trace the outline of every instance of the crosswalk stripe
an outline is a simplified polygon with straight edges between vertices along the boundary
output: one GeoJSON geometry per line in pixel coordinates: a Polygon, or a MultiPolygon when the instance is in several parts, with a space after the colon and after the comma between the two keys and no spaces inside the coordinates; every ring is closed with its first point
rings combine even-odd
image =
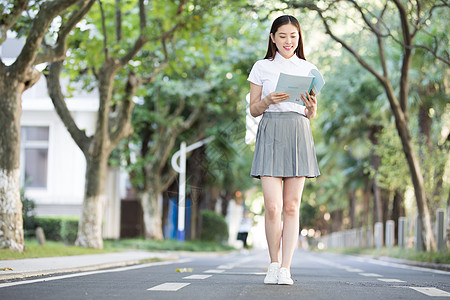
{"type": "Polygon", "coordinates": [[[146,290],[153,291],[177,291],[182,288],[190,284],[191,283],[185,283],[167,282],[169,283],[164,283],[148,289],[146,290]]]}
{"type": "Polygon", "coordinates": [[[446,297],[450,297],[450,293],[447,292],[433,287],[409,287],[428,296],[446,297]]]}

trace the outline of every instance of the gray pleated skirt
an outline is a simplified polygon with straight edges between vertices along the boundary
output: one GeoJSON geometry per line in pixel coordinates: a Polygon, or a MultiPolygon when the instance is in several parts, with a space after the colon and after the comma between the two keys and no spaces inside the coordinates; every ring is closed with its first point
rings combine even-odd
{"type": "Polygon", "coordinates": [[[299,113],[293,112],[265,112],[259,124],[256,139],[255,149],[251,171],[251,176],[258,178],[262,176],[279,177],[305,177],[312,178],[320,175],[314,145],[309,119],[299,113]]]}

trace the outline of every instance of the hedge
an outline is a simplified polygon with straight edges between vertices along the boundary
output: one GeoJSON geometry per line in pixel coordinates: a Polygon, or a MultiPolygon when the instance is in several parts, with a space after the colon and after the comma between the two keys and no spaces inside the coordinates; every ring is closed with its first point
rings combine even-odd
{"type": "Polygon", "coordinates": [[[78,229],[78,217],[40,217],[34,216],[34,222],[30,223],[24,224],[24,231],[27,232],[27,237],[34,236],[35,228],[39,227],[43,228],[46,239],[58,241],[62,241],[68,244],[73,244],[76,238],[78,229]],[[31,228],[28,226],[33,226],[31,228]]]}
{"type": "Polygon", "coordinates": [[[225,242],[228,238],[228,227],[224,217],[216,212],[208,210],[203,210],[201,213],[202,222],[200,239],[204,241],[221,242],[225,242]]]}

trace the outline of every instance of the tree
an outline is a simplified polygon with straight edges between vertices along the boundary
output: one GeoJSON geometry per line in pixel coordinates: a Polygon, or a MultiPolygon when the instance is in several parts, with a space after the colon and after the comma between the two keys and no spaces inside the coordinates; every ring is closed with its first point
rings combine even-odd
{"type": "MultiPolygon", "coordinates": [[[[161,194],[171,185],[177,174],[169,164],[171,156],[179,135],[190,128],[201,114],[201,105],[205,100],[205,83],[198,80],[191,81],[187,80],[179,81],[172,79],[170,85],[164,85],[164,80],[153,86],[154,92],[150,92],[149,96],[145,98],[145,103],[137,107],[133,120],[137,132],[130,140],[126,148],[131,149],[139,149],[132,151],[136,157],[136,161],[132,161],[128,154],[127,160],[130,171],[130,178],[133,186],[139,197],[144,215],[145,235],[147,239],[163,239],[159,200],[161,194]],[[194,92],[189,96],[184,95],[189,88],[194,92]],[[194,107],[188,107],[194,102],[194,107]]],[[[186,141],[190,144],[203,137],[201,133],[193,135],[193,139],[186,141]]]]}
{"type": "MultiPolygon", "coordinates": [[[[197,21],[189,24],[168,43],[166,49],[170,60],[167,68],[150,84],[146,85],[147,93],[142,104],[137,105],[133,117],[133,124],[136,129],[127,146],[128,157],[126,158],[133,187],[139,195],[144,214],[146,238],[162,239],[162,226],[159,203],[160,194],[170,187],[177,175],[170,165],[170,159],[181,141],[185,141],[188,145],[208,136],[216,135],[216,141],[205,146],[207,152],[218,142],[224,142],[217,129],[221,125],[223,130],[232,128],[228,124],[244,119],[242,114],[236,115],[236,109],[245,110],[242,104],[245,98],[244,90],[234,89],[245,81],[243,74],[247,74],[248,62],[248,53],[244,52],[246,42],[237,38],[241,26],[228,17],[240,12],[233,6],[224,5],[224,2],[218,1],[213,5],[204,5],[197,17],[197,21]],[[244,72],[235,64],[247,60],[244,72]],[[133,161],[130,156],[131,152],[137,158],[133,161]]],[[[205,177],[211,174],[206,155],[194,156],[201,161],[188,159],[188,164],[194,164],[201,175],[205,177]]],[[[194,178],[188,175],[186,187],[195,186],[199,189],[191,189],[191,196],[197,197],[201,183],[206,181],[201,176],[194,178]]],[[[222,174],[230,170],[227,168],[218,170],[222,174]]],[[[245,34],[251,35],[254,33],[246,30],[245,34]]],[[[238,8],[241,3],[234,3],[238,8]]],[[[201,186],[202,192],[206,191],[201,186]]]]}
{"type": "Polygon", "coordinates": [[[359,63],[376,78],[384,90],[395,119],[396,128],[401,140],[403,149],[408,165],[415,192],[417,206],[423,231],[422,235],[427,250],[436,249],[436,245],[432,231],[429,211],[426,199],[423,176],[418,158],[413,148],[412,137],[409,126],[408,100],[409,84],[409,73],[413,51],[418,48],[425,49],[435,57],[436,61],[449,65],[448,53],[445,44],[446,38],[439,37],[427,31],[427,26],[439,11],[446,11],[449,4],[445,1],[418,1],[405,5],[401,0],[373,2],[357,2],[353,0],[343,1],[326,1],[318,3],[311,1],[302,2],[296,1],[282,1],[290,4],[295,8],[305,8],[317,12],[325,28],[326,33],[354,56],[359,63]],[[361,56],[361,52],[356,45],[335,33],[332,22],[344,16],[337,11],[345,11],[345,20],[350,14],[355,20],[355,24],[372,34],[373,49],[377,49],[378,53],[370,52],[379,59],[379,63],[376,67],[361,56]],[[430,35],[434,38],[433,48],[415,42],[416,35],[430,35]],[[401,69],[397,84],[388,64],[392,58],[401,69]],[[385,46],[395,44],[400,50],[402,55],[397,59],[385,51],[385,46]],[[399,24],[393,24],[388,20],[397,20],[399,24]]]}
{"type": "MultiPolygon", "coordinates": [[[[412,119],[417,125],[415,129],[416,144],[418,149],[419,157],[424,172],[424,181],[428,203],[430,207],[430,211],[434,211],[445,206],[446,191],[444,181],[445,167],[450,155],[450,145],[448,142],[448,132],[445,136],[445,116],[449,110],[447,107],[448,71],[448,67],[444,64],[436,64],[434,55],[429,53],[427,49],[417,49],[412,59],[411,68],[411,96],[412,104],[411,111],[412,119]]],[[[447,23],[443,18],[430,24],[428,30],[437,35],[441,34],[446,35],[444,28],[447,23]]],[[[432,36],[419,36],[421,45],[422,44],[432,48],[434,42],[432,36]]]]}
{"type": "MultiPolygon", "coordinates": [[[[75,37],[72,42],[74,52],[78,51],[78,60],[88,60],[80,64],[88,67],[78,72],[79,78],[94,77],[99,94],[99,106],[97,117],[95,133],[90,137],[86,136],[85,132],[78,128],[66,107],[59,80],[63,65],[62,61],[53,63],[49,66],[48,75],[48,90],[57,111],[72,137],[84,154],[87,162],[86,175],[86,183],[82,214],[80,220],[76,245],[94,248],[103,248],[101,233],[105,175],[109,157],[120,141],[129,136],[133,130],[130,121],[131,115],[134,105],[133,99],[142,83],[153,81],[154,74],[163,68],[164,64],[157,66],[153,65],[149,68],[154,72],[149,75],[136,73],[128,64],[144,47],[148,41],[159,42],[165,47],[165,41],[180,27],[184,26],[185,21],[182,17],[189,17],[186,6],[186,1],[182,1],[177,5],[169,7],[175,11],[176,22],[168,29],[166,24],[161,24],[161,32],[155,34],[147,24],[147,9],[144,0],[139,0],[138,7],[127,5],[126,16],[131,24],[131,31],[128,27],[126,38],[122,33],[125,16],[122,17],[125,4],[120,1],[115,1],[116,7],[108,6],[104,9],[102,1],[98,1],[99,5],[98,10],[88,15],[91,25],[101,28],[103,42],[100,53],[95,47],[90,48],[101,40],[97,35],[95,40],[90,41],[88,34],[95,34],[96,29],[88,30],[75,37]],[[112,14],[116,16],[116,23],[112,30],[107,24],[112,14]],[[111,34],[115,34],[117,45],[109,43],[111,34]],[[133,12],[138,14],[139,18],[137,23],[133,23],[136,19],[133,12]],[[96,61],[92,61],[92,57],[100,59],[101,65],[96,61]],[[125,88],[117,87],[125,81],[125,88]],[[123,71],[127,67],[126,81],[123,71]],[[83,54],[92,55],[91,59],[83,54]],[[80,45],[84,46],[80,51],[80,45]]],[[[152,24],[158,24],[161,20],[151,18],[152,24]]],[[[151,9],[164,8],[159,3],[151,9]]]]}
{"type": "Polygon", "coordinates": [[[0,44],[6,40],[8,30],[17,32],[19,36],[27,36],[25,44],[21,52],[13,64],[7,66],[0,60],[0,125],[2,129],[0,135],[0,248],[6,248],[16,251],[24,251],[24,246],[19,182],[21,96],[25,90],[31,87],[39,80],[41,73],[33,67],[43,62],[52,62],[64,58],[65,54],[67,36],[77,23],[87,13],[94,1],[83,0],[51,1],[32,1],[18,0],[0,4],[2,11],[0,18],[0,44]],[[59,38],[53,45],[49,45],[43,40],[51,24],[60,14],[65,16],[58,30],[59,38]]]}

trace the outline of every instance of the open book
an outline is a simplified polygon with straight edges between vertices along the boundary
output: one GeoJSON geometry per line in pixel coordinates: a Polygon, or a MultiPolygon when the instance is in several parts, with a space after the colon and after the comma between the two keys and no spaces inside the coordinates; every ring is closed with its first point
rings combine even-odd
{"type": "Polygon", "coordinates": [[[314,69],[306,76],[290,75],[284,73],[280,73],[275,91],[278,92],[283,92],[289,94],[291,98],[289,98],[283,102],[291,102],[299,104],[304,106],[304,104],[301,98],[301,94],[305,94],[307,92],[313,95],[317,95],[325,84],[325,82],[322,76],[318,70],[314,69]]]}

